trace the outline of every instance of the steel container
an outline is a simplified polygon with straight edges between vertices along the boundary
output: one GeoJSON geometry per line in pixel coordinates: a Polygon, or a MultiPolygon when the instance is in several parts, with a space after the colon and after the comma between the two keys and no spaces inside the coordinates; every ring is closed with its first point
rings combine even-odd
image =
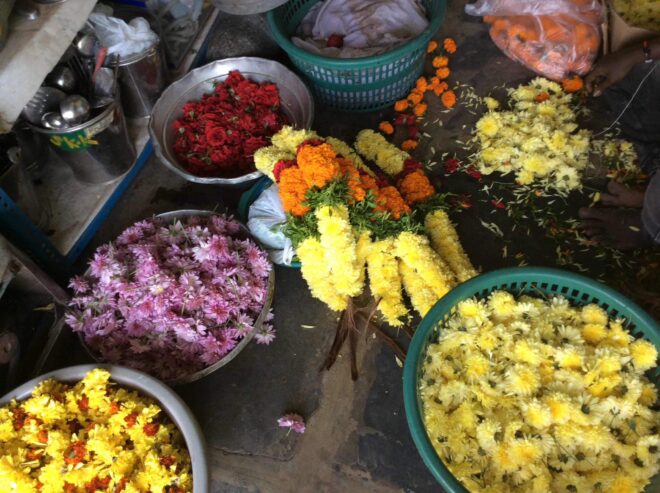
{"type": "Polygon", "coordinates": [[[153,107],[165,86],[165,67],[160,45],[157,43],[141,52],[122,59],[118,63],[119,69],[118,80],[124,111],[127,117],[136,118],[149,117],[153,107]]]}
{"type": "Polygon", "coordinates": [[[239,177],[229,178],[194,176],[178,163],[173,150],[176,135],[172,124],[183,115],[182,108],[186,102],[200,100],[203,95],[213,91],[214,84],[227,78],[230,71],[238,70],[247,78],[256,82],[272,82],[276,84],[280,93],[281,108],[291,124],[297,128],[310,129],[314,118],[314,102],[310,91],[300,78],[280,63],[270,60],[252,57],[241,57],[218,60],[192,71],[170,85],[163,93],[154,106],[149,124],[149,131],[156,155],[165,166],[188,181],[197,183],[230,186],[246,186],[264,175],[258,170],[239,177]]]}
{"type": "Polygon", "coordinates": [[[52,149],[72,170],[76,179],[86,183],[105,183],[113,181],[125,173],[136,160],[136,151],[129,137],[123,112],[120,103],[116,100],[101,113],[87,122],[75,126],[63,129],[47,129],[42,127],[32,126],[32,130],[47,136],[52,149]]]}
{"type": "Polygon", "coordinates": [[[52,378],[62,382],[75,383],[83,379],[88,372],[96,368],[103,368],[111,373],[111,381],[147,396],[153,398],[179,429],[185,441],[191,459],[193,486],[192,493],[208,493],[210,489],[210,479],[204,435],[193,413],[178,395],[164,384],[156,379],[142,372],[119,366],[98,364],[72,366],[56,370],[37,377],[20,386],[7,394],[0,399],[0,406],[4,406],[12,400],[22,401],[28,398],[37,384],[47,379],[52,378]]]}

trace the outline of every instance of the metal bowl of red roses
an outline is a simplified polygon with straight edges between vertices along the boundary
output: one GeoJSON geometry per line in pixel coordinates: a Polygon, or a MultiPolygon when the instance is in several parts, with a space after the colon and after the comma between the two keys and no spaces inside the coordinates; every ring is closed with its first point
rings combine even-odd
{"type": "MultiPolygon", "coordinates": [[[[256,146],[269,145],[270,138],[264,138],[263,126],[267,127],[274,115],[269,112],[269,108],[283,117],[283,121],[298,128],[310,129],[314,118],[314,102],[311,92],[298,76],[278,62],[254,57],[243,57],[218,60],[193,70],[169,86],[162,94],[153,108],[149,124],[149,131],[156,155],[165,166],[188,181],[197,183],[230,186],[245,186],[261,177],[262,173],[256,170],[250,156],[256,146]],[[276,85],[279,96],[279,108],[266,106],[272,101],[267,90],[261,89],[267,95],[255,94],[256,102],[245,106],[245,110],[237,109],[235,89],[216,91],[216,87],[228,79],[232,71],[237,71],[250,82],[262,85],[270,82],[276,85]],[[190,108],[201,108],[195,103],[209,101],[209,95],[213,95],[213,104],[200,106],[213,114],[196,115],[190,108]],[[243,149],[243,154],[235,158],[235,168],[232,160],[237,147],[243,149]],[[242,141],[236,143],[237,124],[242,141]],[[252,137],[250,128],[254,128],[255,124],[261,127],[254,130],[256,137],[252,137]],[[244,119],[247,123],[241,127],[244,119]]],[[[239,99],[252,99],[250,94],[239,93],[239,99]]],[[[254,89],[255,84],[244,84],[254,89]]]]}

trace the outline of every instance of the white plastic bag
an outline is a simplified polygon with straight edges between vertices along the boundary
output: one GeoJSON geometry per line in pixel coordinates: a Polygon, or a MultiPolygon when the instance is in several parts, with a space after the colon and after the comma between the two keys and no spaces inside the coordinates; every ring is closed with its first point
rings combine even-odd
{"type": "Polygon", "coordinates": [[[147,20],[141,17],[134,18],[128,24],[121,19],[97,13],[92,13],[87,21],[102,45],[108,48],[108,54],[111,55],[117,54],[122,58],[143,52],[155,44],[158,40],[158,36],[151,28],[147,20]]]}
{"type": "Polygon", "coordinates": [[[252,235],[262,243],[269,251],[269,256],[274,263],[282,265],[290,265],[295,253],[290,239],[285,236],[281,229],[286,220],[286,217],[279,197],[277,184],[274,184],[264,191],[254,203],[250,206],[247,225],[252,235]]]}

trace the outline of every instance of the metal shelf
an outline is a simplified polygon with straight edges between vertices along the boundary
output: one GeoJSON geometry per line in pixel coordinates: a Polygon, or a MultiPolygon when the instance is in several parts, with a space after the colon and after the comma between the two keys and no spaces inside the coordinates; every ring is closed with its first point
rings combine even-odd
{"type": "MultiPolygon", "coordinates": [[[[133,120],[128,119],[129,132],[138,152],[138,157],[127,173],[108,184],[86,184],[76,181],[67,165],[55,160],[55,156],[43,166],[42,183],[37,189],[39,197],[49,216],[49,223],[46,230],[53,232],[49,237],[34,225],[25,214],[4,191],[0,188],[0,230],[11,242],[30,256],[49,274],[59,281],[64,281],[69,277],[71,265],[75,262],[128,187],[144,166],[152,154],[152,146],[148,136],[147,119],[133,120]]],[[[204,22],[182,65],[177,72],[185,73],[205,59],[208,39],[219,13],[218,9],[212,8],[209,14],[205,15],[204,22]]]]}
{"type": "Polygon", "coordinates": [[[68,0],[64,2],[46,5],[38,4],[40,15],[38,19],[30,22],[23,22],[11,28],[5,46],[0,52],[0,86],[3,90],[0,94],[0,133],[9,132],[27,102],[32,98],[47,75],[53,69],[83,25],[96,4],[96,0],[68,0]]]}

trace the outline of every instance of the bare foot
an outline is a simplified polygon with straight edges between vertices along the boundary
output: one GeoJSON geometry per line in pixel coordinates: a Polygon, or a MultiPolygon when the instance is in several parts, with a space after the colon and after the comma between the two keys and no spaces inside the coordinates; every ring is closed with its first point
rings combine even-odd
{"type": "Polygon", "coordinates": [[[644,247],[651,244],[650,238],[643,229],[640,211],[635,209],[580,208],[579,215],[582,219],[581,226],[588,237],[597,243],[619,250],[631,250],[644,247]]]}
{"type": "Polygon", "coordinates": [[[620,183],[614,181],[610,181],[607,186],[609,193],[602,193],[600,202],[601,201],[603,205],[610,206],[632,208],[642,208],[644,201],[645,192],[632,189],[620,183]]]}

